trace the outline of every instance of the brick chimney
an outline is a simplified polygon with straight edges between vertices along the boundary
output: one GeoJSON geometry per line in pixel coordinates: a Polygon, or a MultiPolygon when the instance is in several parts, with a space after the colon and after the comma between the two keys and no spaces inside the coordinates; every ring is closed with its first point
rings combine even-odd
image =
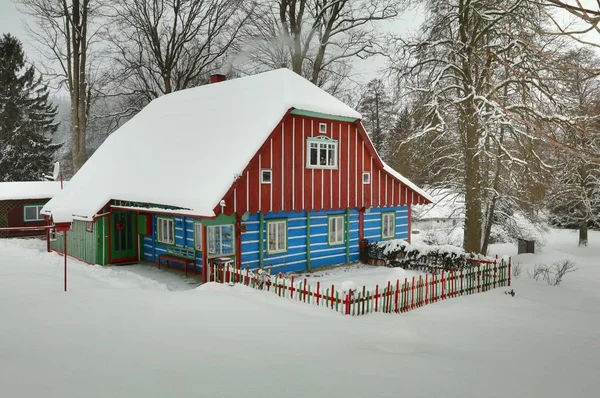
{"type": "Polygon", "coordinates": [[[228,80],[227,79],[226,75],[222,74],[214,74],[210,76],[210,83],[216,83],[224,81],[228,80]]]}

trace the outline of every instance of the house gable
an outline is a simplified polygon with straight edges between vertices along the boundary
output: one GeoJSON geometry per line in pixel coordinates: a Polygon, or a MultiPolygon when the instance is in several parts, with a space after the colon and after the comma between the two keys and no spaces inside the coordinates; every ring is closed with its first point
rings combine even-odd
{"type": "Polygon", "coordinates": [[[376,153],[361,123],[356,119],[335,117],[309,112],[290,110],[281,120],[236,180],[223,198],[225,206],[216,205],[214,209],[215,215],[221,212],[241,214],[245,213],[336,210],[341,209],[398,206],[429,203],[428,199],[416,192],[386,170],[384,164],[376,153]],[[337,165],[327,168],[307,167],[307,147],[310,139],[337,144],[337,165]],[[270,171],[270,180],[261,179],[262,171],[270,171]],[[369,173],[368,184],[363,178],[363,173],[369,173]],[[321,127],[327,131],[321,132],[321,127]]]}

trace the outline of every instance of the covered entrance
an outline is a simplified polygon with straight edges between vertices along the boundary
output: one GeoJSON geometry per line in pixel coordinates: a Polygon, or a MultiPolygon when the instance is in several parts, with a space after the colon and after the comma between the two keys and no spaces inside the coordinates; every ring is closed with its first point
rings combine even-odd
{"type": "Polygon", "coordinates": [[[116,209],[114,209],[110,217],[110,234],[109,238],[110,248],[110,257],[112,263],[121,263],[138,261],[137,248],[137,213],[116,209]]]}

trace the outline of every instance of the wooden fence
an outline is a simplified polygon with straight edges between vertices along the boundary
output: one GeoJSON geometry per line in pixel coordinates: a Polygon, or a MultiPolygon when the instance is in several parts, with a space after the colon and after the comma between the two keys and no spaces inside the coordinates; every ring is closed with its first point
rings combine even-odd
{"type": "Polygon", "coordinates": [[[421,275],[394,282],[388,281],[386,285],[376,287],[371,290],[365,287],[349,291],[342,291],[333,285],[324,286],[318,281],[315,286],[308,283],[306,279],[286,278],[280,275],[272,276],[260,270],[253,271],[236,269],[227,265],[213,265],[208,280],[219,283],[240,284],[256,289],[265,290],[277,296],[304,302],[308,304],[327,307],[346,315],[358,316],[375,312],[388,313],[402,313],[443,300],[483,292],[500,287],[511,286],[511,261],[487,261],[479,260],[472,267],[453,271],[421,275]]]}

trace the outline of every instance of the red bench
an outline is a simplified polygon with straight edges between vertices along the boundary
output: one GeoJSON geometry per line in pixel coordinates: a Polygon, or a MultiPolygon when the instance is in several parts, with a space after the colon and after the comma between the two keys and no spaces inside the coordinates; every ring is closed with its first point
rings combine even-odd
{"type": "Polygon", "coordinates": [[[178,263],[183,265],[185,271],[186,277],[190,263],[193,267],[193,273],[196,274],[197,272],[196,265],[195,250],[187,248],[167,248],[167,252],[163,254],[158,255],[157,259],[157,263],[159,270],[163,260],[169,269],[169,263],[178,263]]]}

